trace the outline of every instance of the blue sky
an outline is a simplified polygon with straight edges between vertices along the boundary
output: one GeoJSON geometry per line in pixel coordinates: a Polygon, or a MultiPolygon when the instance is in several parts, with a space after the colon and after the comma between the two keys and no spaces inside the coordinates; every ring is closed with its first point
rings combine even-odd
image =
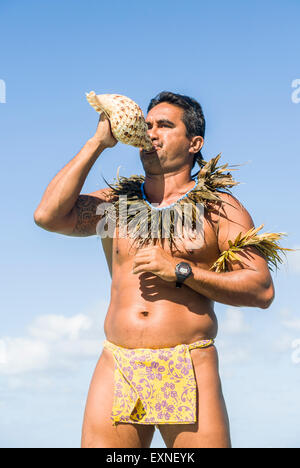
{"type": "MultiPolygon", "coordinates": [[[[33,213],[48,183],[65,164],[70,161],[93,133],[97,124],[97,115],[85,100],[85,92],[118,93],[131,97],[146,111],[149,100],[160,91],[169,90],[192,96],[202,103],[207,121],[207,130],[203,154],[207,160],[222,151],[223,163],[243,164],[235,176],[242,184],[233,191],[251,214],[256,225],[265,223],[265,231],[283,231],[289,233],[282,246],[300,248],[299,196],[300,104],[292,102],[292,82],[300,77],[299,54],[299,1],[184,1],[171,0],[146,2],[130,1],[28,1],[0,0],[1,29],[0,79],[6,86],[5,102],[0,98],[0,136],[2,219],[1,244],[0,415],[0,447],[77,447],[80,442],[81,423],[89,382],[102,347],[104,318],[109,302],[110,278],[98,237],[78,239],[42,231],[33,223],[33,213]]],[[[231,423],[233,447],[300,447],[300,403],[299,399],[300,367],[297,341],[300,337],[300,322],[298,306],[300,252],[295,252],[273,277],[276,289],[276,299],[268,310],[216,306],[219,323],[218,347],[223,388],[231,423]]],[[[138,151],[132,147],[119,144],[101,155],[88,176],[82,192],[86,193],[105,187],[101,174],[111,181],[121,164],[121,175],[143,174],[138,151]]],[[[157,432],[152,446],[164,446],[157,432]]]]}

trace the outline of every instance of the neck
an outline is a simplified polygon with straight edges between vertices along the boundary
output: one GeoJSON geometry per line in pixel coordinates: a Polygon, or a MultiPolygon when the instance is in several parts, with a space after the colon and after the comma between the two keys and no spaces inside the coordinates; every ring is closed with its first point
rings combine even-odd
{"type": "Polygon", "coordinates": [[[190,166],[175,172],[156,175],[146,173],[144,187],[144,191],[147,199],[150,203],[157,203],[160,205],[166,205],[174,202],[194,186],[195,183],[191,176],[190,166]]]}

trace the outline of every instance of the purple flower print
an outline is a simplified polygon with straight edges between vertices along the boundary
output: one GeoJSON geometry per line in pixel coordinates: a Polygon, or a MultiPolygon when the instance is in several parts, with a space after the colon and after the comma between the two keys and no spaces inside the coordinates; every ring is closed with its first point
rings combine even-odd
{"type": "Polygon", "coordinates": [[[171,357],[172,355],[172,353],[168,351],[169,352],[165,351],[164,352],[160,352],[160,353],[158,357],[159,360],[163,360],[167,362],[171,357]]]}
{"type": "Polygon", "coordinates": [[[182,374],[184,375],[188,375],[189,371],[189,368],[186,366],[184,366],[181,370],[182,374]]]}
{"type": "Polygon", "coordinates": [[[164,393],[167,392],[170,386],[170,385],[167,381],[165,384],[161,389],[164,393]]]}
{"type": "Polygon", "coordinates": [[[144,363],[140,361],[135,360],[131,360],[130,363],[131,368],[135,369],[134,370],[144,367],[144,363]]]}
{"type": "Polygon", "coordinates": [[[147,378],[153,380],[156,378],[159,380],[162,380],[162,371],[163,373],[165,369],[163,366],[159,366],[159,363],[157,362],[152,362],[151,365],[151,367],[147,367],[146,369],[147,373],[147,378]]]}
{"type": "Polygon", "coordinates": [[[175,385],[173,383],[169,384],[170,383],[165,383],[165,384],[161,389],[164,394],[164,397],[167,399],[170,395],[172,398],[176,398],[177,396],[177,392],[175,391],[171,391],[175,389],[175,385]]]}
{"type": "Polygon", "coordinates": [[[132,380],[133,376],[133,371],[131,367],[124,367],[123,370],[124,374],[125,374],[127,379],[130,381],[132,380]]]}
{"type": "Polygon", "coordinates": [[[168,405],[166,401],[163,401],[161,406],[163,407],[165,411],[161,411],[158,415],[159,419],[166,420],[168,421],[169,420],[171,416],[174,411],[174,406],[172,405],[168,405]]]}

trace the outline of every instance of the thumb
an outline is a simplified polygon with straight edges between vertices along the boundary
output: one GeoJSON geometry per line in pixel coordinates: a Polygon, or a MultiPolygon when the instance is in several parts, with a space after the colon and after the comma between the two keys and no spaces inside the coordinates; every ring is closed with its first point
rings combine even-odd
{"type": "Polygon", "coordinates": [[[99,118],[99,122],[102,121],[109,120],[107,116],[104,111],[102,112],[101,113],[99,118]]]}

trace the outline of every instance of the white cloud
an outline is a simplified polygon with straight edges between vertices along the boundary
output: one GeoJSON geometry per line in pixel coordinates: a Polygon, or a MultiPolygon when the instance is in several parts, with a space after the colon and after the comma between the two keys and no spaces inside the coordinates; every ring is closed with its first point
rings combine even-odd
{"type": "Polygon", "coordinates": [[[300,273],[300,246],[298,245],[294,247],[291,247],[296,250],[293,252],[288,252],[286,253],[287,257],[287,263],[290,268],[290,271],[296,273],[300,273]]]}
{"type": "Polygon", "coordinates": [[[244,313],[241,309],[237,308],[228,308],[225,313],[225,319],[221,322],[220,326],[222,330],[222,333],[233,335],[248,333],[251,329],[249,325],[245,322],[244,313]]]}
{"type": "Polygon", "coordinates": [[[253,353],[251,350],[251,328],[245,319],[245,313],[242,309],[235,307],[229,307],[224,311],[222,311],[222,315],[219,322],[219,335],[216,341],[216,345],[219,353],[220,364],[222,368],[222,372],[230,372],[234,374],[237,365],[242,364],[251,360],[253,353]]]}
{"type": "Polygon", "coordinates": [[[50,350],[46,343],[28,338],[8,338],[1,339],[3,351],[2,359],[0,363],[0,374],[16,374],[36,370],[43,370],[49,360],[50,350]]]}
{"type": "Polygon", "coordinates": [[[300,338],[300,319],[295,315],[294,310],[288,307],[282,307],[279,311],[279,315],[280,321],[278,322],[280,326],[280,333],[273,341],[271,345],[274,350],[281,353],[291,351],[292,349],[292,344],[295,339],[300,338]]]}
{"type": "Polygon", "coordinates": [[[104,337],[103,330],[103,322],[105,314],[101,313],[107,310],[107,302],[102,301],[93,307],[86,314],[79,314],[69,317],[54,314],[37,316],[27,329],[27,335],[22,337],[0,337],[0,374],[16,378],[20,375],[21,380],[17,380],[19,386],[22,381],[22,377],[31,372],[45,373],[49,376],[51,372],[60,369],[67,369],[71,370],[77,368],[80,360],[100,357],[104,337]]]}
{"type": "Polygon", "coordinates": [[[292,343],[295,338],[295,336],[293,336],[287,333],[282,333],[273,343],[273,349],[278,352],[282,353],[290,351],[292,351],[292,343]]]}
{"type": "MultiPolygon", "coordinates": [[[[251,357],[251,352],[248,346],[240,346],[242,345],[237,346],[235,342],[233,343],[230,341],[225,340],[221,340],[217,342],[217,347],[219,354],[220,363],[222,366],[235,365],[231,368],[231,372],[234,372],[236,365],[247,362],[251,357]]],[[[229,369],[226,367],[227,371],[229,369]]]]}
{"type": "Polygon", "coordinates": [[[279,309],[279,313],[280,317],[284,318],[286,319],[291,317],[292,316],[292,312],[290,308],[288,307],[283,307],[279,309]]]}
{"type": "Polygon", "coordinates": [[[299,317],[294,315],[294,311],[286,307],[280,310],[279,313],[282,319],[281,321],[281,325],[285,328],[289,329],[290,330],[300,331],[300,321],[299,317]]]}
{"type": "Polygon", "coordinates": [[[62,315],[56,315],[52,314],[50,315],[45,315],[37,317],[33,323],[28,328],[29,334],[33,337],[47,341],[52,342],[64,339],[73,341],[78,339],[80,332],[91,329],[91,320],[86,315],[80,314],[70,317],[66,317],[62,315]]]}
{"type": "Polygon", "coordinates": [[[300,330],[300,319],[294,319],[292,320],[288,320],[282,321],[282,325],[287,328],[295,330],[300,330]]]}

